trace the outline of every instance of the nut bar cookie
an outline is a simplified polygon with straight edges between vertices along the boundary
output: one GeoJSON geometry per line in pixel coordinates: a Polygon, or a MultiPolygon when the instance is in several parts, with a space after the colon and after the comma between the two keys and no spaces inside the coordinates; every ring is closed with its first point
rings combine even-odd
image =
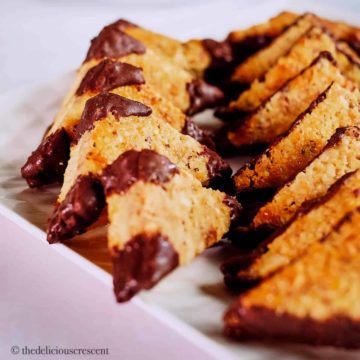
{"type": "Polygon", "coordinates": [[[358,298],[360,290],[360,213],[358,209],[344,215],[334,230],[319,243],[313,244],[304,256],[298,259],[278,273],[266,280],[256,288],[241,296],[227,311],[225,317],[225,334],[240,339],[271,339],[348,348],[360,349],[360,308],[358,298]]]}
{"type": "Polygon", "coordinates": [[[360,128],[356,126],[352,126],[344,128],[339,128],[322,151],[305,169],[297,174],[293,180],[281,187],[270,202],[260,208],[253,220],[252,227],[256,229],[261,227],[274,228],[278,227],[286,223],[297,211],[304,203],[324,195],[331,185],[342,176],[347,173],[360,168],[360,128]]]}
{"type": "Polygon", "coordinates": [[[174,52],[173,47],[168,45],[169,38],[166,40],[153,33],[150,37],[150,33],[124,20],[120,20],[105,27],[92,41],[85,60],[81,68],[85,68],[105,58],[120,59],[124,62],[143,68],[145,80],[150,82],[150,77],[153,76],[153,85],[161,95],[169,99],[182,110],[191,114],[195,113],[209,107],[217,105],[217,101],[222,100],[223,95],[219,89],[206,83],[193,75],[184,68],[179,65],[180,60],[178,56],[169,54],[174,52]],[[125,31],[137,33],[140,41],[125,31]],[[142,40],[147,39],[145,44],[142,40]],[[154,45],[149,47],[150,42],[154,45]],[[174,61],[174,56],[178,59],[174,61]],[[131,44],[130,48],[127,44],[131,44]]]}
{"type": "Polygon", "coordinates": [[[120,61],[108,59],[104,59],[88,71],[82,80],[75,94],[64,110],[64,113],[57,118],[51,130],[53,132],[62,127],[65,129],[72,139],[74,130],[79,121],[86,102],[90,98],[99,93],[106,91],[114,93],[133,100],[139,101],[151,107],[154,111],[171,125],[179,131],[186,132],[186,123],[191,121],[182,111],[171,102],[159,95],[156,90],[151,84],[151,81],[145,81],[144,73],[142,69],[120,61]]]}
{"type": "Polygon", "coordinates": [[[114,282],[115,293],[118,301],[122,302],[127,300],[142,289],[149,289],[168,273],[178,266],[186,264],[208,247],[219,241],[229,228],[231,220],[238,216],[240,205],[232,198],[219,191],[203,188],[200,182],[187,172],[178,167],[166,157],[152,150],[144,150],[138,151],[130,150],[121,155],[102,172],[101,181],[105,189],[109,220],[108,241],[113,260],[114,282]]]}
{"type": "MultiPolygon", "coordinates": [[[[219,131],[218,139],[222,135],[221,144],[226,149],[232,148],[236,149],[271,143],[278,136],[286,132],[294,121],[309,105],[316,98],[334,81],[342,82],[344,78],[337,67],[332,55],[328,52],[322,52],[309,67],[304,69],[299,75],[289,81],[254,111],[243,118],[229,124],[219,131]]],[[[232,109],[229,113],[236,114],[236,110],[232,109]]]]}
{"type": "Polygon", "coordinates": [[[231,171],[230,166],[214,152],[191,137],[180,133],[162,119],[151,113],[151,108],[141,103],[133,101],[112,93],[102,93],[88,100],[75,134],[70,159],[64,177],[64,181],[58,201],[60,203],[56,208],[49,224],[48,239],[52,241],[63,239],[84,231],[91,221],[85,221],[86,225],[68,224],[69,206],[77,191],[79,179],[90,174],[98,176],[107,165],[112,163],[119,155],[128,150],[134,150],[151,149],[167,157],[180,168],[188,171],[204,185],[209,186],[216,186],[218,181],[230,177],[231,171]]]}
{"type": "Polygon", "coordinates": [[[235,59],[239,63],[258,51],[271,43],[273,39],[280,35],[290,25],[297,20],[298,16],[297,14],[289,12],[282,12],[264,23],[258,24],[246,29],[233,31],[228,35],[227,40],[231,45],[235,59]]]}
{"type": "Polygon", "coordinates": [[[325,236],[330,233],[332,229],[336,224],[344,215],[360,206],[360,169],[345,175],[335,183],[323,197],[316,200],[300,209],[292,219],[269,238],[244,261],[240,260],[229,261],[228,265],[224,264],[223,269],[227,283],[231,286],[247,287],[255,284],[289,264],[300,256],[305,253],[311,244],[318,242],[325,236]]]}
{"type": "Polygon", "coordinates": [[[265,73],[263,77],[253,81],[249,89],[243,92],[235,101],[230,103],[230,108],[227,112],[231,113],[230,109],[242,112],[249,112],[253,111],[284,85],[311,64],[321,51],[327,51],[331,53],[336,61],[340,70],[346,77],[353,81],[358,85],[360,84],[360,59],[349,48],[346,44],[341,44],[335,41],[325,29],[317,27],[313,27],[295,43],[288,53],[278,59],[276,63],[265,73]]]}
{"type": "MultiPolygon", "coordinates": [[[[300,15],[290,12],[283,12],[278,15],[265,22],[251,27],[247,29],[234,31],[229,34],[227,40],[230,44],[233,50],[233,55],[238,63],[244,60],[251,55],[270,44],[275,38],[279,36],[302,15],[300,15]]],[[[346,23],[331,20],[312,14],[314,22],[330,30],[336,39],[348,43],[358,54],[360,49],[360,29],[346,23]]]]}
{"type": "MultiPolygon", "coordinates": [[[[247,59],[239,64],[235,70],[232,77],[233,81],[250,84],[254,80],[263,76],[270,67],[274,65],[278,58],[286,54],[299,38],[305,34],[312,26],[319,26],[329,31],[336,40],[345,42],[356,51],[359,51],[360,29],[340,22],[336,22],[322,18],[310,13],[306,13],[299,16],[293,13],[284,12],[272,19],[267,23],[254,27],[256,34],[253,41],[259,46],[258,51],[247,59]]],[[[248,30],[229,33],[228,40],[234,49],[234,57],[237,53],[236,46],[242,47],[242,42],[247,43],[248,41],[251,49],[252,39],[251,35],[247,38],[247,32],[251,32],[253,28],[248,30]]]]}
{"type": "MultiPolygon", "coordinates": [[[[120,20],[109,26],[118,26],[115,24],[120,24],[124,23],[130,24],[126,27],[122,26],[123,31],[128,35],[143,43],[148,48],[168,58],[171,62],[175,62],[179,66],[198,78],[202,78],[219,86],[224,82],[223,76],[228,77],[232,71],[234,59],[233,58],[232,48],[228,41],[218,41],[211,39],[193,39],[186,42],[182,43],[174,39],[129,23],[123,20],[120,20]]],[[[205,93],[202,97],[205,98],[205,93]]]]}
{"type": "Polygon", "coordinates": [[[159,95],[150,84],[146,84],[142,69],[126,63],[109,59],[105,59],[88,70],[78,87],[75,93],[61,109],[54,123],[36,151],[28,159],[22,170],[22,174],[31,187],[38,186],[56,181],[61,181],[69,155],[69,147],[70,141],[74,136],[75,129],[80,120],[86,101],[95,95],[103,91],[109,91],[133,100],[139,101],[151,107],[156,115],[162,118],[178,130],[195,138],[211,147],[213,142],[200,128],[179,109],[169,101],[159,95]]]}
{"type": "Polygon", "coordinates": [[[206,71],[213,67],[223,67],[232,62],[232,54],[230,45],[225,41],[220,42],[210,39],[193,39],[183,43],[177,40],[149,30],[123,20],[118,21],[108,26],[111,27],[116,27],[120,29],[129,36],[135,39],[154,51],[164,56],[182,68],[199,77],[203,77],[206,71]]]}
{"type": "MultiPolygon", "coordinates": [[[[206,108],[214,106],[223,99],[223,93],[217,88],[206,83],[180,67],[167,57],[152,50],[136,39],[126,34],[123,29],[133,25],[120,21],[104,28],[97,37],[93,39],[85,60],[78,72],[76,80],[71,89],[65,98],[53,125],[47,133],[41,143],[31,156],[23,168],[22,175],[32,187],[38,186],[56,181],[61,181],[69,154],[69,144],[74,126],[77,126],[86,98],[102,91],[108,91],[116,89],[121,94],[140,101],[136,95],[140,87],[145,90],[144,98],[140,97],[145,104],[147,99],[156,102],[162,97],[172,103],[182,111],[193,114],[206,108]],[[132,89],[120,89],[132,85],[132,89]],[[143,86],[144,83],[152,89],[151,93],[148,87],[143,86]],[[116,60],[121,60],[122,65],[116,60]]],[[[179,114],[170,114],[166,117],[178,128],[193,135],[197,136],[199,132],[195,125],[179,114]]],[[[164,108],[162,113],[167,113],[168,109],[164,108]]],[[[160,102],[159,109],[163,106],[160,102]]]]}
{"type": "Polygon", "coordinates": [[[335,22],[328,19],[324,18],[317,17],[322,26],[323,26],[330,30],[331,32],[337,40],[346,42],[357,54],[360,54],[360,28],[347,24],[343,22],[335,22]]]}
{"type": "Polygon", "coordinates": [[[292,47],[304,34],[308,32],[313,25],[312,14],[306,14],[296,19],[296,20],[292,25],[287,28],[267,46],[260,50],[238,65],[232,76],[232,81],[249,84],[255,80],[262,77],[267,71],[271,67],[276,63],[279,58],[289,52],[292,47]]]}
{"type": "Polygon", "coordinates": [[[349,82],[345,86],[335,82],[326,89],[296,120],[286,134],[275,141],[262,153],[256,158],[239,169],[233,177],[237,192],[248,191],[255,189],[274,188],[282,186],[293,178],[309,164],[322,150],[337,128],[360,124],[359,103],[360,95],[357,86],[349,82]]]}

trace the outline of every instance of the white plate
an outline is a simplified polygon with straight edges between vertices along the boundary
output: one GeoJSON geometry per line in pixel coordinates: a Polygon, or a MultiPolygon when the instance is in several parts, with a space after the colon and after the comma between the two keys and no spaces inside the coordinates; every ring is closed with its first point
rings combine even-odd
{"type": "MultiPolygon", "coordinates": [[[[163,322],[199,346],[207,353],[217,358],[226,359],[240,358],[245,359],[296,359],[304,357],[330,359],[359,358],[359,354],[329,349],[318,349],[304,346],[264,343],[241,344],[230,341],[221,335],[223,312],[232,300],[231,296],[225,290],[219,268],[222,259],[228,255],[224,249],[213,248],[197,258],[191,265],[176,270],[153,289],[136,297],[133,301],[147,313],[151,313],[158,321],[163,322]]],[[[28,155],[37,145],[59,106],[61,99],[68,89],[74,74],[69,74],[38,87],[21,89],[0,96],[0,213],[16,223],[41,241],[45,241],[44,227],[52,208],[52,204],[58,192],[58,187],[52,186],[39,190],[28,189],[19,174],[19,169],[28,155]]],[[[103,228],[69,242],[69,247],[59,244],[52,246],[59,254],[77,265],[79,271],[86,271],[109,288],[113,287],[109,272],[111,268],[106,248],[106,243],[102,236],[103,228]]],[[[344,20],[354,22],[357,14],[351,11],[332,7],[322,7],[318,2],[311,4],[294,2],[285,8],[315,10],[321,14],[335,18],[339,15],[344,20]]],[[[244,23],[260,21],[283,9],[285,2],[279,2],[278,5],[266,6],[260,16],[255,10],[236,15],[237,19],[244,16],[244,23]]],[[[208,36],[209,28],[204,24],[204,36],[208,36]]]]}

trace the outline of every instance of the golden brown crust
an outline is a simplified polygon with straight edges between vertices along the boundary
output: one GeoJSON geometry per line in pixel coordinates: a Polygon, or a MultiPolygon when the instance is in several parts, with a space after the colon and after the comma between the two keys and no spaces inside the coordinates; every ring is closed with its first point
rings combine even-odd
{"type": "Polygon", "coordinates": [[[353,126],[338,129],[321,153],[301,172],[299,172],[293,180],[280,188],[271,201],[264,205],[257,213],[252,223],[252,228],[266,227],[275,228],[286,223],[304,203],[324,195],[331,185],[342,176],[349,172],[356,170],[360,167],[360,131],[359,127],[353,126]]]}
{"type": "Polygon", "coordinates": [[[317,17],[323,26],[324,26],[330,30],[332,34],[337,38],[335,39],[341,40],[347,42],[358,54],[360,49],[359,45],[360,43],[360,28],[341,22],[332,21],[325,18],[321,18],[317,17]]]}
{"type": "Polygon", "coordinates": [[[264,244],[254,255],[254,262],[246,269],[240,271],[237,275],[238,280],[250,281],[258,281],[268,276],[286,266],[304,253],[308,251],[309,246],[319,241],[325,236],[331,232],[333,228],[344,215],[360,206],[360,169],[354,172],[346,174],[332,186],[324,197],[318,199],[311,204],[299,209],[298,213],[282,228],[270,238],[266,240],[264,244]]]}
{"type": "Polygon", "coordinates": [[[203,45],[201,40],[193,40],[183,43],[177,40],[149,30],[141,27],[128,27],[125,31],[127,34],[142,42],[145,46],[166,57],[182,68],[198,76],[202,76],[205,70],[207,69],[211,62],[211,56],[203,45]]]}
{"type": "Polygon", "coordinates": [[[324,29],[317,27],[313,27],[303,36],[298,40],[288,53],[278,59],[276,63],[265,73],[263,78],[254,80],[249,89],[240,94],[237,100],[230,103],[230,107],[243,112],[248,112],[253,111],[284,85],[289,80],[296,76],[304,69],[309,66],[314,59],[318,56],[321,51],[327,51],[331,53],[335,59],[342,73],[357,84],[360,84],[360,76],[359,59],[355,54],[351,54],[346,48],[346,44],[339,47],[339,44],[324,29]]]}
{"type": "Polygon", "coordinates": [[[235,186],[238,192],[259,188],[264,188],[279,187],[294,177],[298,172],[302,170],[319,154],[335,131],[339,127],[358,125],[360,117],[359,110],[359,93],[357,87],[351,83],[347,83],[346,87],[334,82],[328,89],[317,98],[304,113],[300,115],[285,135],[281,137],[270,145],[260,156],[237,171],[234,177],[235,186]]]}
{"type": "MultiPolygon", "coordinates": [[[[137,164],[133,161],[125,166],[124,159],[131,152],[127,152],[118,158],[122,163],[117,175],[122,177],[125,170],[124,166],[132,167],[132,171],[138,175],[146,171],[145,167],[150,166],[149,171],[150,179],[142,175],[125,190],[116,186],[111,185],[111,193],[106,186],[109,223],[109,247],[114,257],[115,270],[114,275],[115,290],[118,301],[126,301],[137,292],[142,289],[151,287],[176,266],[186,264],[205,249],[221,239],[224,233],[228,231],[231,220],[231,209],[226,202],[226,195],[218,191],[203,188],[200,182],[188,173],[175,168],[171,175],[165,178],[163,174],[157,175],[157,171],[165,171],[152,166],[148,160],[137,164]],[[158,179],[162,179],[159,184],[158,179]]],[[[111,171],[110,184],[114,184],[117,171],[111,171]]],[[[136,154],[145,154],[145,150],[136,154]]]]}
{"type": "Polygon", "coordinates": [[[225,194],[214,190],[203,188],[200,183],[189,174],[180,170],[179,174],[175,175],[171,180],[161,186],[154,184],[145,183],[141,181],[136,183],[123,194],[114,194],[107,197],[108,211],[110,221],[109,238],[109,247],[121,250],[129,239],[141,233],[160,233],[168,238],[179,255],[179,264],[186,264],[196,255],[219,240],[228,229],[230,225],[230,209],[224,201],[225,194]]]}
{"type": "MultiPolygon", "coordinates": [[[[186,120],[186,116],[175,106],[173,104],[162,97],[153,89],[151,85],[145,84],[143,85],[132,85],[120,87],[111,90],[112,93],[125,97],[129,99],[141,102],[146,105],[151,107],[153,111],[157,116],[161,117],[172,126],[179,131],[183,130],[186,120]]],[[[97,93],[90,93],[74,97],[68,104],[65,110],[59,115],[50,131],[50,134],[60,128],[64,128],[73,137],[74,129],[78,124],[87,101],[97,93]]]]}
{"type": "Polygon", "coordinates": [[[61,201],[79,175],[85,175],[90,173],[97,174],[122,153],[127,150],[134,149],[138,150],[145,149],[151,149],[166,156],[181,168],[191,172],[201,182],[206,185],[215,177],[230,172],[230,168],[224,163],[223,169],[220,168],[222,162],[218,156],[189,136],[181,134],[154,114],[144,118],[134,117],[129,117],[117,120],[111,115],[95,123],[93,129],[85,133],[71,150],[70,159],[64,177],[64,182],[59,199],[61,201]]]}
{"type": "MultiPolygon", "coordinates": [[[[329,52],[322,52],[309,67],[304,69],[299,75],[289,81],[266,101],[242,120],[239,121],[239,126],[231,123],[227,135],[227,139],[233,146],[238,147],[250,146],[256,144],[267,144],[274,140],[278,136],[286,132],[293,122],[309,105],[312,101],[330,85],[333,81],[337,80],[341,82],[343,78],[337,68],[334,60],[329,52]]],[[[229,107],[229,111],[235,111],[237,109],[229,107]]]]}
{"type": "Polygon", "coordinates": [[[299,39],[302,36],[313,26],[312,15],[306,14],[300,17],[279,36],[274,39],[271,44],[256,53],[237,66],[232,76],[232,81],[249,84],[256,79],[262,77],[270,67],[274,65],[280,57],[286,54],[299,39]]]}
{"type": "Polygon", "coordinates": [[[286,27],[290,25],[300,16],[292,12],[285,11],[271,18],[266,22],[253,26],[243,30],[239,30],[233,31],[229,33],[228,38],[232,43],[240,43],[249,38],[253,38],[258,36],[274,38],[282,33],[286,27]]]}
{"type": "Polygon", "coordinates": [[[241,338],[273,338],[322,345],[327,345],[354,348],[359,348],[360,340],[360,308],[358,304],[358,292],[360,291],[358,279],[360,268],[359,256],[360,250],[359,234],[360,218],[359,209],[348,213],[344,213],[337,226],[321,243],[317,243],[311,246],[306,254],[278,273],[265,281],[259,286],[241,297],[228,311],[225,317],[226,326],[225,331],[231,336],[241,338]]]}

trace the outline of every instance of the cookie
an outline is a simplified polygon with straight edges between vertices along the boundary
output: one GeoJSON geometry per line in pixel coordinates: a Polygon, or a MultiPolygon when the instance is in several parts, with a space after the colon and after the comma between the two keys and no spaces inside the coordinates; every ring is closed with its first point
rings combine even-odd
{"type": "Polygon", "coordinates": [[[281,187],[270,202],[269,202],[260,209],[253,220],[252,227],[256,229],[261,227],[276,228],[286,223],[299,209],[305,203],[324,195],[331,185],[338,179],[345,174],[360,168],[360,129],[356,125],[344,128],[339,128],[322,151],[305,169],[297,174],[295,178],[281,187]]]}
{"type": "Polygon", "coordinates": [[[142,289],[149,289],[174,268],[188,263],[201,252],[221,239],[228,230],[232,219],[236,217],[240,208],[235,199],[217,191],[204,188],[201,183],[187,172],[178,167],[167,158],[151,150],[134,151],[130,150],[121,155],[103,171],[101,178],[105,191],[110,225],[108,233],[109,247],[113,259],[114,287],[117,300],[121,302],[126,301],[142,289]]]}
{"type": "Polygon", "coordinates": [[[354,125],[359,125],[359,90],[353,83],[348,83],[344,86],[335,82],[326,89],[297,119],[286,133],[274,142],[262,153],[256,158],[238,170],[233,177],[236,189],[239,192],[255,189],[274,188],[280,187],[293,178],[301,171],[319,154],[338,127],[342,127],[354,125]]]}
{"type": "MultiPolygon", "coordinates": [[[[286,132],[294,121],[310,104],[315,99],[334,81],[344,81],[342,76],[332,56],[329,52],[322,52],[309,67],[305,68],[301,73],[294,78],[290,80],[261,105],[252,112],[237,120],[232,122],[220,130],[218,137],[223,137],[219,143],[225,148],[232,148],[237,149],[253,147],[257,145],[265,145],[270,143],[275,140],[277,136],[281,135],[286,132]]],[[[226,113],[236,117],[238,113],[237,109],[231,107],[226,110],[226,113]]]]}
{"type": "Polygon", "coordinates": [[[242,262],[240,258],[236,269],[233,261],[230,269],[224,264],[223,269],[229,283],[234,284],[249,286],[253,285],[266,278],[272,274],[287,266],[308,250],[309,246],[319,241],[331,232],[333,228],[341,219],[344,215],[360,206],[360,169],[354,172],[348,173],[338,180],[328,191],[324,196],[319,198],[308,204],[304,204],[292,218],[281,228],[271,236],[244,262],[242,262]]]}
{"type": "Polygon", "coordinates": [[[244,113],[253,111],[289,81],[296,76],[313,62],[320,52],[327,51],[331,53],[336,61],[341,72],[348,78],[353,81],[358,85],[360,84],[360,59],[350,51],[347,45],[336,42],[326,30],[315,26],[313,27],[292,46],[288,53],[278,59],[276,63],[265,73],[263,77],[255,80],[251,83],[250,88],[242,93],[235,101],[230,103],[230,107],[244,113]]]}
{"type": "Polygon", "coordinates": [[[297,19],[294,23],[289,26],[267,46],[260,50],[238,65],[232,76],[232,81],[248,84],[259,78],[263,77],[266,72],[276,63],[279,58],[289,52],[294,45],[302,36],[308,32],[313,25],[312,16],[311,14],[305,14],[297,19]]]}
{"type": "Polygon", "coordinates": [[[297,14],[290,12],[282,12],[265,22],[260,24],[255,25],[249,28],[241,30],[236,30],[229,33],[227,39],[233,49],[233,53],[237,63],[241,62],[261,49],[267,46],[289,26],[299,18],[297,14]]]}
{"type": "Polygon", "coordinates": [[[91,174],[98,176],[106,166],[112,163],[119,155],[128,150],[140,150],[147,149],[156,151],[160,154],[166,156],[180,168],[189,172],[205,186],[217,186],[221,179],[229,178],[231,174],[230,166],[214,152],[191,137],[180,133],[160,118],[147,106],[139,102],[133,101],[112,93],[101,93],[87,101],[81,120],[76,129],[69,162],[65,174],[63,184],[58,201],[60,204],[56,209],[50,222],[48,237],[55,240],[70,237],[85,230],[83,225],[80,230],[76,229],[69,231],[66,226],[60,232],[58,215],[65,208],[69,198],[68,194],[76,184],[78,178],[91,174]]]}
{"type": "Polygon", "coordinates": [[[89,69],[80,83],[74,95],[62,107],[49,131],[35,152],[35,155],[30,156],[23,168],[22,175],[32,187],[46,184],[56,181],[61,181],[63,177],[63,172],[69,157],[69,144],[74,135],[75,130],[80,120],[86,101],[95,95],[103,91],[108,91],[143,103],[152,107],[153,111],[176,129],[192,136],[201,142],[213,148],[213,143],[210,137],[179,109],[169,101],[159,95],[150,84],[145,83],[144,73],[142,69],[126,63],[109,59],[105,59],[89,69]],[[56,158],[53,154],[62,151],[56,158]]]}
{"type": "Polygon", "coordinates": [[[225,317],[225,333],[230,336],[241,340],[250,339],[274,339],[318,345],[358,349],[360,345],[360,309],[358,304],[360,261],[359,263],[360,245],[359,237],[360,225],[360,214],[358,209],[343,215],[334,230],[321,241],[310,246],[307,253],[273,276],[266,280],[256,288],[241,296],[227,311],[225,317]]]}

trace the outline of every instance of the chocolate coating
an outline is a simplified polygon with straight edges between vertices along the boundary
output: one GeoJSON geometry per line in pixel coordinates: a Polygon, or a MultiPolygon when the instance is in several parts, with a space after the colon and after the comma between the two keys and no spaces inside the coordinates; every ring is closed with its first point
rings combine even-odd
{"type": "Polygon", "coordinates": [[[218,41],[211,39],[204,39],[202,42],[204,46],[210,55],[212,60],[212,62],[210,66],[215,67],[222,67],[228,64],[233,62],[233,56],[232,49],[228,41],[218,41]]]}
{"type": "Polygon", "coordinates": [[[53,243],[57,241],[67,239],[84,232],[89,225],[96,221],[105,205],[105,200],[102,186],[94,176],[89,175],[87,176],[79,176],[63,201],[55,210],[48,224],[47,239],[49,243],[53,243]]]}
{"type": "Polygon", "coordinates": [[[83,134],[94,127],[94,122],[106,117],[110,112],[118,121],[121,117],[138,116],[149,116],[152,112],[151,108],[139,102],[131,100],[115,94],[105,92],[97,95],[87,101],[79,123],[75,131],[74,138],[74,142],[78,141],[83,134]]]}
{"type": "Polygon", "coordinates": [[[228,186],[232,187],[232,183],[230,183],[230,177],[232,173],[232,170],[229,164],[223,159],[215,152],[204,146],[203,154],[208,157],[207,168],[209,176],[211,180],[209,185],[210,187],[225,190],[230,190],[228,186]]]}
{"type": "Polygon", "coordinates": [[[316,345],[327,345],[337,347],[357,349],[360,348],[360,323],[359,321],[340,314],[332,317],[326,320],[320,321],[307,317],[302,318],[286,313],[279,314],[273,310],[259,306],[255,306],[248,308],[242,306],[241,301],[232,306],[225,315],[225,334],[231,337],[242,340],[259,339],[271,339],[316,345]]]}
{"type": "Polygon", "coordinates": [[[232,122],[236,121],[236,122],[240,121],[243,122],[246,117],[251,114],[250,112],[246,112],[235,108],[232,108],[228,106],[224,106],[217,108],[214,114],[217,117],[222,120],[226,122],[232,122]]]}
{"type": "Polygon", "coordinates": [[[21,169],[21,175],[27,182],[30,187],[37,187],[59,181],[62,181],[64,172],[70,155],[70,140],[68,135],[65,130],[62,128],[44,138],[36,150],[30,155],[25,164],[21,169]]]}
{"type": "Polygon", "coordinates": [[[232,224],[236,223],[239,218],[242,211],[242,207],[240,203],[236,200],[236,198],[232,196],[226,195],[223,201],[229,208],[230,210],[230,217],[232,224]]]}
{"type": "Polygon", "coordinates": [[[173,176],[179,172],[178,168],[164,156],[147,149],[139,151],[131,150],[127,151],[121,155],[110,165],[104,170],[101,178],[106,194],[117,193],[122,193],[129,189],[134,184],[139,181],[156,184],[161,184],[170,181],[173,176]]]}
{"type": "MultiPolygon", "coordinates": [[[[333,184],[331,186],[325,195],[303,203],[296,213],[292,216],[288,222],[275,231],[271,232],[271,229],[264,227],[256,230],[259,232],[270,235],[263,239],[263,240],[251,253],[231,259],[224,263],[221,269],[224,274],[224,280],[226,285],[232,289],[240,291],[257,285],[262,279],[245,273],[240,274],[239,272],[250,267],[254,261],[269,250],[269,246],[274,240],[285,232],[296,220],[324,204],[329,199],[339,190],[347,180],[347,179],[353,175],[355,170],[344,175],[333,184]]],[[[338,133],[341,137],[341,131],[339,128],[338,133]]],[[[356,192],[354,196],[358,196],[356,192]]]]}
{"type": "Polygon", "coordinates": [[[142,43],[125,33],[124,30],[128,27],[134,25],[124,20],[120,20],[104,28],[92,41],[86,57],[85,62],[94,59],[100,59],[105,57],[114,58],[120,58],[132,54],[141,54],[145,53],[146,49],[142,43]]]}
{"type": "Polygon", "coordinates": [[[135,84],[140,85],[145,83],[143,75],[142,69],[129,64],[111,60],[109,59],[105,59],[97,65],[93,67],[86,73],[76,92],[76,95],[80,96],[87,92],[97,92],[108,91],[118,87],[135,84]]]}
{"type": "Polygon", "coordinates": [[[108,25],[104,28],[115,28],[121,31],[124,31],[129,28],[134,27],[138,28],[137,27],[139,26],[127,20],[123,19],[120,19],[116,21],[115,22],[108,25]]]}
{"type": "Polygon", "coordinates": [[[239,64],[252,55],[263,48],[267,46],[272,42],[273,38],[272,36],[262,35],[255,35],[253,36],[249,36],[238,42],[233,41],[229,38],[228,40],[232,48],[232,52],[235,60],[235,63],[239,64]]]}
{"type": "Polygon", "coordinates": [[[356,39],[357,40],[353,39],[355,40],[345,40],[350,46],[357,54],[359,57],[360,55],[360,42],[356,39]]]}
{"type": "Polygon", "coordinates": [[[192,115],[205,109],[214,107],[220,104],[224,99],[224,93],[218,88],[209,84],[204,81],[200,79],[195,79],[187,84],[187,90],[190,97],[190,106],[187,111],[187,115],[192,115]]]}
{"type": "Polygon", "coordinates": [[[215,149],[215,144],[208,132],[199,128],[197,124],[191,119],[187,117],[185,121],[184,128],[183,126],[182,133],[184,134],[192,137],[202,144],[213,150],[215,149]]]}
{"type": "Polygon", "coordinates": [[[142,289],[149,289],[159,281],[179,264],[179,257],[172,245],[165,236],[158,234],[140,234],[134,237],[126,243],[124,249],[120,251],[116,250],[113,259],[113,267],[114,289],[117,301],[122,302],[129,300],[133,296],[142,289]]]}

